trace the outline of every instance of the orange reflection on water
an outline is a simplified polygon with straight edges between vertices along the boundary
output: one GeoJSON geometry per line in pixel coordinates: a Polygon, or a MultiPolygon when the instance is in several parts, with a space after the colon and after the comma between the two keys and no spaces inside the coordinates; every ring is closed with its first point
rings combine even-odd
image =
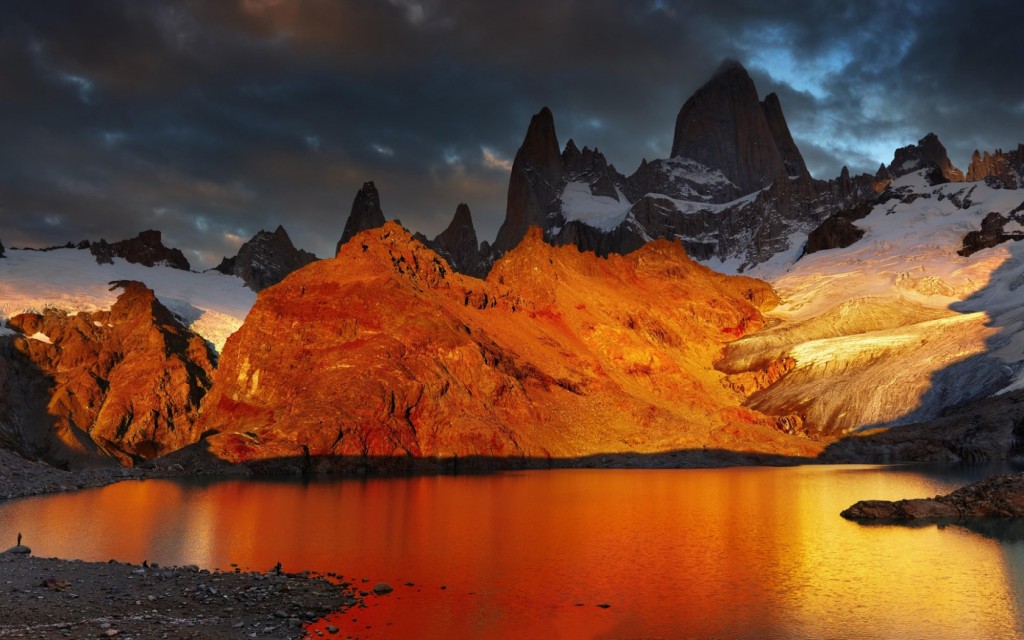
{"type": "Polygon", "coordinates": [[[337,616],[342,632],[367,637],[468,638],[775,637],[1013,637],[1021,629],[1016,587],[1021,575],[1012,568],[1010,546],[959,529],[864,527],[840,519],[837,512],[858,499],[932,495],[953,486],[919,475],[874,468],[804,468],[653,471],[553,471],[473,477],[433,477],[305,484],[241,481],[189,485],[159,481],[125,483],[77,494],[25,500],[0,506],[0,540],[20,529],[37,554],[103,560],[109,558],[226,568],[232,563],[263,570],[280,561],[285,569],[340,573],[364,589],[381,579],[397,587],[391,596],[367,599],[371,607],[337,616]]]}

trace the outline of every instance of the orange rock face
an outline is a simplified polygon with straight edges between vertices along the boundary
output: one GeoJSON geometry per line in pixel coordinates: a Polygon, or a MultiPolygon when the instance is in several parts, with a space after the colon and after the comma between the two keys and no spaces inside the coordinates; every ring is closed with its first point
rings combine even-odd
{"type": "Polygon", "coordinates": [[[0,368],[0,416],[7,425],[6,439],[18,448],[64,467],[95,464],[109,457],[127,465],[183,447],[199,439],[195,426],[199,405],[212,379],[211,352],[204,341],[184,328],[157,300],[152,290],[137,282],[121,282],[124,291],[109,311],[70,315],[49,309],[42,314],[23,314],[9,319],[9,325],[25,335],[13,338],[0,368]]]}
{"type": "Polygon", "coordinates": [[[723,344],[763,326],[760,308],[778,302],[769,286],[753,279],[723,276],[690,261],[680,245],[658,240],[629,255],[600,258],[572,247],[547,246],[536,230],[497,263],[485,281],[461,276],[394,222],[362,233],[343,246],[336,258],[309,265],[261,293],[242,328],[227,341],[213,387],[204,402],[199,428],[222,432],[205,440],[215,456],[232,461],[292,456],[443,458],[474,456],[564,458],[607,453],[649,453],[704,448],[796,454],[816,453],[816,444],[779,433],[775,419],[740,407],[741,398],[712,366],[723,344]]]}

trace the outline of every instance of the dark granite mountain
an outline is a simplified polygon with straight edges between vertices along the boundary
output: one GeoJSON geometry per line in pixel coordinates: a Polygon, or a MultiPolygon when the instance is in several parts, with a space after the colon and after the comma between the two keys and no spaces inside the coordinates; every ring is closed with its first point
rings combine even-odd
{"type": "Polygon", "coordinates": [[[763,103],[759,102],[756,87],[744,68],[737,61],[727,60],[709,81],[687,100],[677,116],[671,158],[687,158],[718,170],[745,194],[767,186],[776,180],[788,176],[808,176],[806,166],[790,134],[777,97],[772,93],[763,103]]]}
{"type": "Polygon", "coordinates": [[[354,199],[350,214],[347,220],[341,237],[336,247],[336,252],[353,236],[362,231],[377,228],[384,225],[386,221],[380,205],[380,200],[378,192],[373,182],[369,181],[364,183],[354,199]]]}
{"type": "Polygon", "coordinates": [[[929,133],[915,145],[909,145],[896,150],[893,162],[888,166],[888,173],[893,179],[928,167],[937,170],[937,174],[930,180],[934,183],[945,182],[962,182],[965,178],[963,172],[954,166],[949,159],[945,148],[934,133],[929,133]]]}
{"type": "Polygon", "coordinates": [[[1012,189],[1020,188],[1024,181],[1024,144],[1019,144],[1015,151],[1003,152],[1000,148],[991,154],[987,151],[982,155],[975,149],[967,174],[967,181],[976,181],[985,180],[1000,187],[1012,189]]]}
{"type": "Polygon", "coordinates": [[[481,278],[487,274],[493,261],[491,246],[486,242],[478,243],[470,209],[464,202],[457,206],[453,219],[446,229],[433,239],[429,240],[421,234],[415,234],[415,237],[444,258],[454,270],[465,275],[481,278]]]}
{"type": "Polygon", "coordinates": [[[564,173],[551,111],[545,106],[531,120],[523,143],[514,159],[508,188],[506,217],[498,232],[494,245],[496,251],[503,253],[517,246],[531,226],[537,226],[545,230],[551,227],[548,217],[557,211],[556,201],[564,184],[563,177],[564,173]]]}
{"type": "Polygon", "coordinates": [[[99,264],[111,264],[113,257],[120,257],[131,263],[140,264],[151,267],[156,266],[165,266],[185,270],[190,270],[190,264],[179,249],[163,246],[161,232],[157,230],[148,230],[140,233],[134,238],[124,240],[110,244],[102,239],[89,245],[89,249],[99,264]]]}
{"type": "Polygon", "coordinates": [[[534,116],[514,162],[508,190],[507,214],[494,246],[497,256],[515,246],[532,225],[539,226],[551,244],[572,244],[599,254],[626,253],[658,238],[678,238],[695,259],[729,262],[740,271],[765,261],[780,252],[799,249],[790,245],[831,215],[878,194],[877,178],[865,174],[851,178],[848,171],[833,181],[813,180],[789,131],[778,97],[772,94],[760,102],[753,82],[741,64],[730,60],[684,104],[677,118],[671,158],[643,162],[631,176],[625,178],[596,150],[579,149],[571,139],[560,155],[553,116],[546,107],[534,116]]]}
{"type": "Polygon", "coordinates": [[[225,257],[215,269],[225,274],[238,276],[243,279],[248,287],[257,292],[279,282],[292,272],[318,259],[314,254],[295,247],[287,233],[281,225],[273,232],[262,230],[241,246],[237,255],[230,258],[225,257]]]}

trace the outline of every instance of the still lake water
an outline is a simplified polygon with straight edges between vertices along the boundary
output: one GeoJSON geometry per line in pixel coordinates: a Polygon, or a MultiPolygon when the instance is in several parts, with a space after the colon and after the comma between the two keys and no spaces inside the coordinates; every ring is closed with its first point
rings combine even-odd
{"type": "Polygon", "coordinates": [[[333,619],[344,635],[372,638],[1007,638],[1024,636],[1024,542],[994,539],[962,528],[863,526],[843,520],[838,512],[859,499],[931,496],[1002,469],[848,466],[785,468],[741,468],[706,470],[558,470],[472,476],[323,481],[145,481],[0,504],[0,547],[22,532],[36,555],[222,568],[267,569],[280,560],[286,571],[337,572],[349,580],[387,581],[397,588],[390,596],[368,598],[368,609],[354,609],[333,619]]]}

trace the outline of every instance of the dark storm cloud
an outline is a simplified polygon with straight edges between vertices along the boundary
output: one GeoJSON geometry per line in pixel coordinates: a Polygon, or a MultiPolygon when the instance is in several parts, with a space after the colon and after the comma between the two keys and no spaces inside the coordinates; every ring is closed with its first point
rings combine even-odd
{"type": "Polygon", "coordinates": [[[725,56],[738,57],[750,70],[762,94],[778,91],[795,137],[816,176],[833,178],[844,163],[855,171],[874,171],[895,149],[935,130],[962,167],[974,148],[1008,147],[1024,140],[1024,80],[1015,50],[1014,30],[1024,16],[1014,3],[811,2],[767,3],[757,1],[519,2],[379,0],[97,1],[39,2],[0,0],[0,236],[7,246],[95,238],[120,239],[150,226],[162,229],[168,242],[195,251],[188,257],[206,267],[260,229],[284,224],[299,245],[328,256],[361,182],[376,181],[386,214],[430,235],[440,232],[461,200],[471,205],[481,238],[492,239],[503,217],[509,165],[531,115],[545,104],[553,109],[560,141],[600,147],[620,170],[629,174],[642,159],[667,156],[676,111],[725,56]]]}

